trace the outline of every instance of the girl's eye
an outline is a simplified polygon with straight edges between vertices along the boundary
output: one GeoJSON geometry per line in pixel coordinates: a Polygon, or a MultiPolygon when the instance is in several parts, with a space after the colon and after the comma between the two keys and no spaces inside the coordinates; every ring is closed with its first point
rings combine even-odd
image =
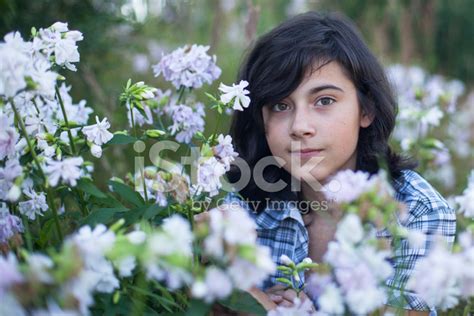
{"type": "Polygon", "coordinates": [[[324,98],[320,98],[316,103],[316,105],[321,106],[328,106],[335,102],[336,101],[332,98],[328,97],[322,97],[324,98]]]}
{"type": "Polygon", "coordinates": [[[271,109],[276,112],[280,112],[285,111],[289,109],[289,106],[286,104],[282,103],[278,103],[273,105],[272,104],[271,109]]]}

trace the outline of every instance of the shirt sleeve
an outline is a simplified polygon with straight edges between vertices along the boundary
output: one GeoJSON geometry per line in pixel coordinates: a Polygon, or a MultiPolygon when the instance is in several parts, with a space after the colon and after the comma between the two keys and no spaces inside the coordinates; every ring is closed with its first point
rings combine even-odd
{"type": "Polygon", "coordinates": [[[387,305],[410,310],[433,310],[433,307],[429,306],[415,293],[405,289],[407,282],[416,268],[417,262],[421,259],[427,256],[434,245],[436,239],[440,236],[446,241],[447,245],[451,248],[454,242],[456,226],[455,212],[448,205],[434,205],[428,201],[414,201],[408,204],[410,214],[407,220],[402,224],[409,230],[416,230],[422,232],[426,236],[421,246],[416,247],[410,244],[406,239],[402,239],[395,247],[394,251],[394,255],[391,260],[396,273],[386,281],[388,288],[388,298],[387,305]]]}

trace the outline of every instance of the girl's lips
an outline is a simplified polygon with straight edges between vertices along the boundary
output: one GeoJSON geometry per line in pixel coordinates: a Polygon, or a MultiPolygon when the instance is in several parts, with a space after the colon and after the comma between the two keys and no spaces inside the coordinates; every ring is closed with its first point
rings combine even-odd
{"type": "Polygon", "coordinates": [[[307,158],[317,156],[321,156],[321,154],[323,151],[323,149],[309,149],[311,150],[307,150],[295,151],[291,152],[292,154],[300,156],[302,158],[307,158]]]}

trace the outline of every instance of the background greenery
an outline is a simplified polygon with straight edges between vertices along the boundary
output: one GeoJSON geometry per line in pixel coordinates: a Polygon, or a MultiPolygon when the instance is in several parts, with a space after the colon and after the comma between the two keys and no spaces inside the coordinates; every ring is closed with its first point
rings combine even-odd
{"type": "MultiPolygon", "coordinates": [[[[32,26],[46,27],[57,21],[69,22],[69,29],[77,29],[84,33],[85,40],[78,43],[82,59],[76,74],[67,73],[75,103],[84,98],[102,116],[107,116],[112,124],[112,130],[121,130],[127,125],[126,110],[119,107],[118,97],[128,78],[135,81],[143,80],[162,89],[170,88],[169,84],[153,77],[151,66],[158,62],[162,52],[168,52],[187,43],[211,45],[211,52],[217,55],[217,64],[224,70],[220,78],[209,91],[215,91],[220,81],[229,84],[234,82],[238,66],[246,47],[259,35],[267,31],[291,15],[311,10],[327,11],[334,10],[341,11],[355,21],[369,45],[384,64],[397,63],[421,65],[430,72],[460,79],[466,84],[467,91],[471,91],[474,83],[474,19],[474,1],[470,0],[362,0],[354,1],[332,0],[285,1],[281,0],[203,0],[199,1],[187,0],[34,0],[0,0],[0,36],[17,29],[26,37],[32,26]]],[[[103,187],[111,175],[122,175],[133,168],[133,153],[131,148],[114,146],[112,150],[105,153],[105,159],[97,160],[96,178],[103,187]]],[[[459,162],[457,168],[464,176],[474,165],[474,161],[459,162]]],[[[212,116],[207,118],[207,131],[213,132],[216,123],[212,116]]],[[[226,133],[229,121],[220,124],[220,130],[226,133]]]]}

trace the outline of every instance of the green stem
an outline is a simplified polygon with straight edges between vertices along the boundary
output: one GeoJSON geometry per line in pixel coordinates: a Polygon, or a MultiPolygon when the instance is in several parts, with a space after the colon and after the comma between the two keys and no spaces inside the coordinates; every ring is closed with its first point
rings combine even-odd
{"type": "Polygon", "coordinates": [[[22,214],[21,216],[22,218],[23,224],[25,231],[26,243],[28,251],[32,252],[33,251],[31,234],[30,232],[28,220],[25,216],[25,215],[22,214]]]}
{"type": "MultiPolygon", "coordinates": [[[[127,102],[129,106],[131,119],[132,129],[133,129],[135,138],[137,138],[137,131],[136,126],[134,120],[133,109],[132,105],[129,101],[127,102]]],[[[146,203],[148,200],[146,185],[145,178],[144,169],[140,167],[140,171],[142,179],[143,188],[144,192],[144,197],[146,203]]]]}
{"type": "Polygon", "coordinates": [[[30,139],[26,131],[26,127],[25,126],[22,118],[19,114],[16,108],[14,101],[11,98],[10,101],[12,108],[19,123],[21,132],[27,143],[27,145],[30,151],[34,161],[40,173],[40,174],[44,181],[46,187],[46,181],[47,183],[46,177],[42,169],[37,156],[30,139]]]}
{"type": "Polygon", "coordinates": [[[181,85],[178,91],[179,94],[178,99],[176,103],[177,105],[181,103],[180,102],[183,98],[185,90],[186,89],[185,86],[183,86],[181,85]]]}
{"type": "MultiPolygon", "coordinates": [[[[145,303],[146,298],[144,294],[138,291],[134,290],[135,294],[132,298],[133,303],[132,315],[143,315],[144,310],[146,302],[145,303]]],[[[144,273],[138,273],[136,280],[136,287],[140,289],[143,289],[145,293],[147,290],[147,283],[143,274],[144,273]]]]}
{"type": "Polygon", "coordinates": [[[146,186],[145,175],[144,168],[140,167],[141,170],[142,184],[143,182],[144,194],[145,203],[149,202],[148,201],[147,190],[146,186]]]}
{"type": "Polygon", "coordinates": [[[79,198],[79,203],[78,203],[81,209],[82,214],[85,216],[86,216],[90,213],[86,203],[83,197],[83,193],[78,189],[75,190],[79,198]]]}
{"type": "Polygon", "coordinates": [[[63,239],[63,236],[61,228],[59,222],[59,218],[57,210],[52,197],[52,192],[51,188],[48,188],[47,191],[47,199],[49,203],[48,204],[52,212],[54,221],[60,242],[62,243],[63,239]]]}
{"type": "Polygon", "coordinates": [[[71,148],[73,155],[77,155],[76,149],[73,137],[70,129],[69,124],[66,113],[64,105],[58,86],[56,84],[55,89],[58,100],[60,104],[61,110],[63,114],[64,119],[66,126],[71,148]]]}
{"type": "Polygon", "coordinates": [[[217,119],[216,125],[214,129],[214,131],[212,135],[213,138],[217,139],[218,138],[214,136],[216,135],[220,125],[221,118],[220,114],[219,117],[217,119]]]}
{"type": "Polygon", "coordinates": [[[62,243],[63,237],[62,232],[59,224],[59,220],[56,208],[55,207],[54,202],[52,198],[51,190],[48,186],[47,180],[45,175],[42,169],[33,147],[30,139],[28,135],[22,118],[19,114],[13,101],[14,100],[10,100],[12,108],[19,123],[21,131],[26,141],[32,155],[34,161],[40,173],[40,174],[44,181],[44,186],[47,191],[47,198],[49,202],[48,204],[52,211],[55,224],[58,234],[60,240],[62,243]]]}

